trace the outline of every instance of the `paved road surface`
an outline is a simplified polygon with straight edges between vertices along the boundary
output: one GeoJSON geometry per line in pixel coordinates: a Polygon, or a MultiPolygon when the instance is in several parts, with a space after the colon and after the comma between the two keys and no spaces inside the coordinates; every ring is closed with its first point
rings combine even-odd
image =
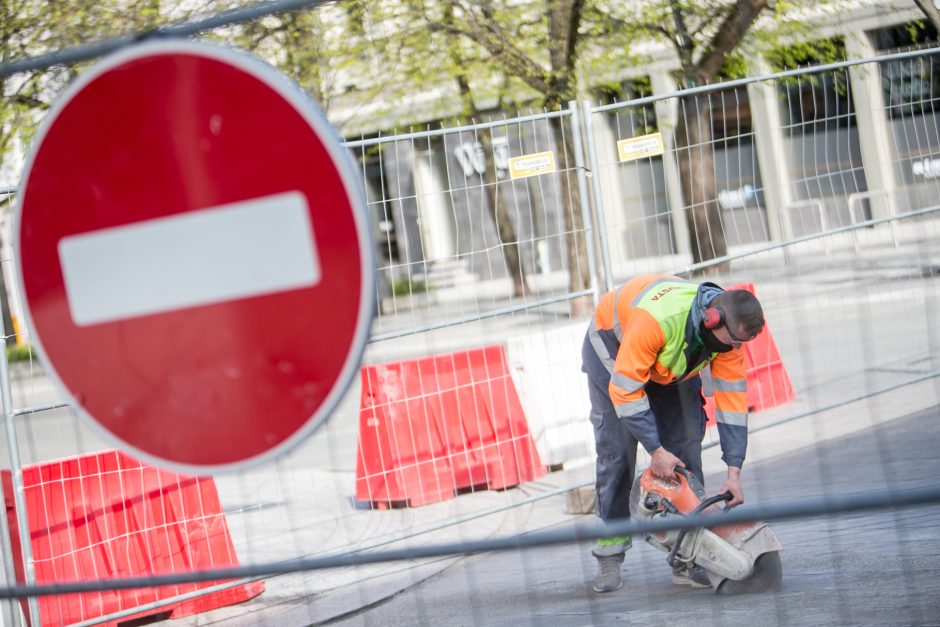
{"type": "MultiPolygon", "coordinates": [[[[565,626],[618,624],[627,625],[923,625],[940,624],[940,506],[876,512],[777,523],[773,526],[783,545],[784,583],[780,593],[720,598],[709,591],[673,586],[662,553],[640,542],[628,555],[624,569],[626,586],[619,591],[601,596],[589,590],[594,567],[588,546],[559,546],[525,551],[480,555],[462,560],[427,581],[376,606],[338,621],[344,625],[540,625],[565,626]]],[[[751,465],[745,474],[747,494],[753,498],[781,500],[937,483],[940,472],[940,410],[935,408],[897,419],[879,427],[751,465]]],[[[713,488],[719,484],[720,475],[708,477],[713,488]]]]}

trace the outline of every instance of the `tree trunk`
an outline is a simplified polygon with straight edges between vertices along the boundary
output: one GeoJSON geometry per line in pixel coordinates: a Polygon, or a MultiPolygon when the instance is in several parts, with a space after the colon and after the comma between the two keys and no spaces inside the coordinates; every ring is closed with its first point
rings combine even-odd
{"type": "MultiPolygon", "coordinates": [[[[686,97],[681,103],[678,127],[675,135],[676,149],[691,240],[693,263],[698,263],[727,255],[727,249],[721,211],[717,201],[712,129],[708,95],[686,97]]],[[[705,274],[713,274],[727,269],[727,263],[705,270],[705,274]]]]}
{"type": "MultiPolygon", "coordinates": [[[[689,228],[694,264],[728,255],[720,207],[716,199],[716,189],[710,95],[687,96],[680,101],[681,107],[675,141],[689,228]]],[[[728,9],[710,40],[700,48],[704,51],[697,63],[693,63],[696,44],[686,18],[687,7],[677,1],[671,3],[676,30],[676,45],[682,68],[683,88],[705,85],[713,82],[730,53],[736,49],[761,13],[769,5],[769,0],[736,0],[728,9]]],[[[729,263],[724,263],[704,269],[703,273],[709,275],[727,271],[729,263]]]]}
{"type": "MultiPolygon", "coordinates": [[[[530,292],[521,259],[515,227],[510,217],[504,200],[499,191],[491,129],[483,129],[477,137],[482,146],[485,162],[483,179],[488,206],[493,217],[504,261],[513,283],[513,296],[522,297],[530,292]]],[[[471,119],[477,119],[481,117],[473,98],[469,78],[463,69],[465,61],[460,51],[459,42],[449,41],[449,54],[457,70],[456,79],[460,93],[465,116],[471,119]]],[[[444,21],[449,25],[455,21],[455,6],[450,3],[444,21]]]]}
{"type": "Polygon", "coordinates": [[[485,167],[484,180],[487,200],[495,222],[504,260],[513,282],[513,296],[522,297],[531,292],[529,288],[521,258],[520,249],[514,225],[508,211],[503,195],[499,193],[499,189],[492,138],[492,133],[490,129],[485,129],[479,132],[478,138],[482,146],[485,157],[485,167]]]}
{"type": "MultiPolygon", "coordinates": [[[[569,280],[568,288],[571,293],[589,289],[591,285],[591,272],[588,264],[587,243],[585,238],[583,214],[580,203],[573,200],[577,193],[577,185],[571,180],[577,173],[569,171],[560,173],[560,192],[565,226],[567,233],[567,260],[569,280]]],[[[550,122],[555,144],[556,161],[561,168],[565,155],[574,155],[570,140],[570,134],[563,134],[561,118],[555,116],[550,122]]],[[[586,317],[593,312],[593,299],[589,296],[579,296],[569,301],[570,314],[573,318],[586,317]]]]}
{"type": "MultiPolygon", "coordinates": [[[[8,295],[8,291],[5,284],[5,278],[0,268],[0,317],[2,317],[3,328],[6,336],[13,338],[14,345],[19,339],[14,336],[15,331],[13,325],[11,312],[8,295]]],[[[0,240],[0,247],[2,247],[2,240],[0,240]]]]}
{"type": "MultiPolygon", "coordinates": [[[[576,96],[576,74],[579,32],[585,0],[549,0],[546,4],[548,15],[549,56],[552,72],[548,90],[544,91],[546,108],[562,107],[576,96]]],[[[564,213],[567,235],[567,255],[570,293],[590,289],[592,283],[591,270],[588,265],[588,259],[581,202],[573,200],[577,195],[576,172],[568,171],[560,174],[561,205],[564,213]]],[[[564,166],[563,159],[574,154],[570,133],[563,134],[561,118],[551,118],[551,129],[553,133],[558,167],[564,166]]],[[[586,317],[593,312],[593,299],[589,296],[580,296],[568,301],[571,317],[586,317]]]]}

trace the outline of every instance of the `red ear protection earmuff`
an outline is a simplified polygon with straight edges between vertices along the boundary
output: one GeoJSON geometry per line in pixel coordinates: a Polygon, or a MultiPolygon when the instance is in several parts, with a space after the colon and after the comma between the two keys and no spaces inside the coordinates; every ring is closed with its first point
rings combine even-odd
{"type": "Polygon", "coordinates": [[[717,306],[708,307],[705,312],[703,321],[705,329],[715,329],[725,324],[725,314],[722,308],[717,306]]]}

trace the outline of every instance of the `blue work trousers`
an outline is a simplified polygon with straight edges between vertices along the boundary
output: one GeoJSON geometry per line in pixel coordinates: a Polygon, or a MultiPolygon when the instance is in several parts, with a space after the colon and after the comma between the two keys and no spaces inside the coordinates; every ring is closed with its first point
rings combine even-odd
{"type": "MultiPolygon", "coordinates": [[[[591,405],[590,418],[594,431],[596,453],[596,493],[597,499],[596,514],[604,521],[629,517],[629,499],[635,472],[637,441],[626,426],[626,421],[616,415],[608,390],[608,381],[600,381],[588,375],[591,405]]],[[[702,474],[702,441],[704,437],[706,418],[699,376],[677,384],[661,385],[649,381],[644,388],[656,421],[661,446],[682,460],[688,470],[704,482],[702,474]]]]}

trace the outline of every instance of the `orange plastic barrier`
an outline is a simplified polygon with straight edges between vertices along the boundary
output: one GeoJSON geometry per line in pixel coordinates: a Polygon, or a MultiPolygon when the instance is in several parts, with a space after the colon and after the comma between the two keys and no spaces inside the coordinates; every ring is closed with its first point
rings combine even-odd
{"type": "MultiPolygon", "coordinates": [[[[743,344],[747,369],[746,376],[748,411],[757,411],[781,405],[791,401],[795,396],[791,381],[784,366],[768,325],[766,324],[758,336],[749,342],[743,344]]],[[[705,410],[708,417],[708,426],[714,425],[714,397],[705,397],[705,410]]],[[[752,282],[727,287],[726,289],[744,289],[756,295],[752,282]]]]}
{"type": "Polygon", "coordinates": [[[546,471],[541,463],[509,371],[503,345],[495,345],[449,354],[363,367],[361,371],[362,388],[356,482],[356,499],[380,507],[406,503],[415,506],[453,498],[456,492],[470,487],[507,488],[544,475],[546,471]]]}
{"type": "MultiPolygon", "coordinates": [[[[150,467],[116,450],[23,467],[25,498],[36,582],[42,584],[167,574],[237,566],[238,561],[212,477],[189,477],[150,467]]],[[[41,625],[59,625],[85,621],[222,583],[218,581],[131,590],[119,590],[39,597],[41,625]]],[[[118,619],[112,625],[155,613],[177,618],[245,601],[263,592],[264,584],[260,580],[118,619]]],[[[16,579],[25,582],[10,470],[2,470],[2,486],[10,527],[16,579]]]]}

